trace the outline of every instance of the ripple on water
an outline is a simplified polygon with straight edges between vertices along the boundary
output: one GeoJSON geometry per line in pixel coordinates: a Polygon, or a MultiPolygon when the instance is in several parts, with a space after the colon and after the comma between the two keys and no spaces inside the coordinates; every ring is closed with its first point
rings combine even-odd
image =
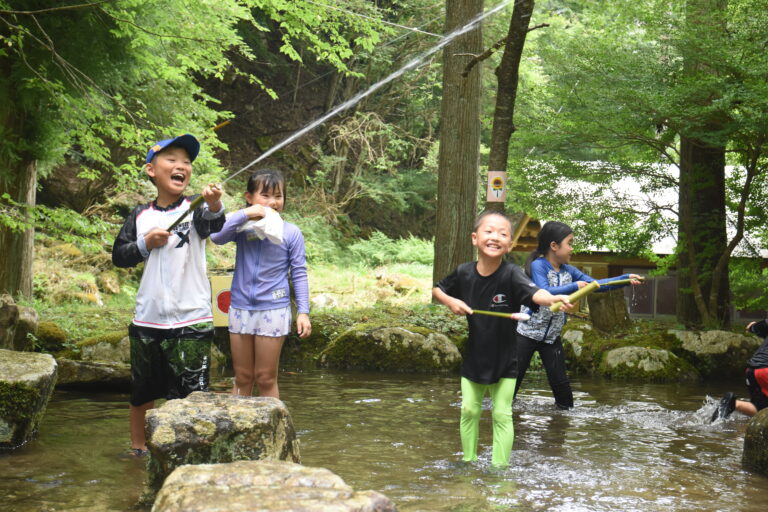
{"type": "MultiPolygon", "coordinates": [[[[532,374],[513,408],[516,436],[510,467],[502,472],[491,468],[491,413],[482,413],[478,463],[462,463],[458,430],[460,407],[457,377],[309,371],[280,376],[281,394],[290,410],[300,439],[303,463],[332,469],[355,488],[381,490],[396,502],[400,511],[469,512],[495,510],[616,511],[706,511],[739,509],[744,512],[763,512],[768,480],[742,471],[740,463],[745,418],[738,416],[708,424],[715,401],[696,386],[662,385],[621,385],[583,378],[573,382],[577,407],[569,411],[556,410],[546,382],[532,374]]],[[[143,461],[119,459],[117,455],[128,447],[126,395],[91,396],[55,393],[37,440],[12,453],[0,456],[0,494],[6,497],[2,510],[127,510],[139,495],[144,474],[143,461]]],[[[724,389],[711,389],[711,396],[719,396],[724,389]]],[[[230,387],[229,381],[218,384],[223,389],[230,387]]]]}

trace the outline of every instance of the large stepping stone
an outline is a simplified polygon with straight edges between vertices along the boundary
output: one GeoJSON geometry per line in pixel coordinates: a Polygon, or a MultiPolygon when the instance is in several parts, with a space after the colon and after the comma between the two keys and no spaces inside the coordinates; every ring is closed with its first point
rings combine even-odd
{"type": "Polygon", "coordinates": [[[229,512],[262,511],[343,512],[393,512],[397,510],[393,502],[383,495],[374,491],[355,491],[338,476],[327,469],[303,466],[289,462],[271,461],[243,461],[224,464],[187,466],[180,466],[167,478],[152,508],[152,512],[209,512],[225,510],[229,512]]]}
{"type": "Polygon", "coordinates": [[[144,500],[151,499],[166,479],[179,465],[225,463],[245,460],[283,460],[300,462],[299,445],[289,411],[281,400],[269,397],[246,397],[214,393],[194,392],[184,399],[168,400],[160,408],[148,411],[146,422],[147,443],[151,456],[148,465],[147,489],[144,500]]]}

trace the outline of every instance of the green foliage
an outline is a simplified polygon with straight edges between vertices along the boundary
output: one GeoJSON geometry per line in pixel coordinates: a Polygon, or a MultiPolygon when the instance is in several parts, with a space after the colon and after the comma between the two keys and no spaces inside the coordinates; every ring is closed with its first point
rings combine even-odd
{"type": "Polygon", "coordinates": [[[34,207],[35,217],[36,236],[41,239],[63,240],[76,246],[85,253],[98,253],[111,246],[115,235],[115,226],[96,216],[85,216],[71,210],[63,208],[52,208],[41,205],[34,207]]]}
{"type": "MultiPolygon", "coordinates": [[[[653,258],[651,244],[663,238],[677,238],[679,144],[681,135],[727,148],[728,170],[726,202],[730,218],[735,221],[743,198],[746,239],[736,253],[756,255],[756,249],[766,246],[766,192],[768,119],[768,61],[762,44],[768,37],[768,13],[753,0],[737,0],[726,2],[678,2],[621,0],[614,2],[538,2],[535,23],[550,23],[550,27],[529,33],[520,78],[516,120],[517,131],[512,139],[508,209],[525,211],[543,219],[563,220],[575,228],[578,244],[653,258]]],[[[759,275],[738,270],[731,273],[738,304],[758,304],[743,285],[759,275]]],[[[683,265],[674,254],[660,262],[664,269],[673,264],[683,265]]],[[[698,277],[710,275],[705,268],[698,277]]]]}
{"type": "Polygon", "coordinates": [[[357,261],[361,261],[373,266],[377,266],[400,262],[408,263],[413,262],[425,264],[431,264],[433,260],[433,249],[432,242],[412,237],[406,239],[392,240],[383,233],[375,231],[369,239],[356,242],[347,247],[348,251],[357,261]]]}
{"type": "Polygon", "coordinates": [[[377,206],[403,212],[413,207],[414,203],[423,202],[425,197],[429,197],[436,183],[434,174],[409,167],[413,159],[412,153],[422,153],[428,145],[428,141],[416,139],[401,130],[396,124],[388,123],[378,114],[371,112],[353,114],[330,127],[327,147],[315,147],[319,166],[308,177],[308,182],[326,202],[336,205],[340,213],[348,212],[351,204],[364,198],[369,199],[377,206]]]}
{"type": "Polygon", "coordinates": [[[339,261],[342,257],[341,239],[342,237],[340,230],[331,225],[322,217],[318,215],[302,215],[288,212],[284,215],[287,220],[297,224],[300,228],[304,237],[307,262],[311,265],[339,261]]]}
{"type": "Polygon", "coordinates": [[[765,284],[768,280],[768,268],[762,266],[759,260],[742,258],[739,258],[731,260],[729,276],[733,303],[736,308],[750,311],[763,310],[768,310],[768,295],[765,284]]]}
{"type": "Polygon", "coordinates": [[[328,10],[308,1],[262,0],[185,1],[129,0],[83,4],[59,11],[47,9],[34,0],[15,2],[0,1],[0,17],[3,22],[0,37],[4,44],[3,69],[11,71],[0,78],[0,98],[10,119],[23,118],[24,126],[7,126],[25,130],[24,136],[11,132],[0,139],[0,156],[6,161],[26,157],[55,163],[72,147],[90,161],[90,169],[114,170],[121,180],[136,180],[139,161],[134,149],[169,135],[187,132],[198,134],[203,145],[200,163],[203,168],[219,169],[211,153],[221,146],[210,128],[229,113],[216,113],[216,99],[204,93],[199,78],[220,79],[239,76],[274,96],[275,92],[267,90],[258,77],[238,71],[237,63],[254,59],[254,45],[263,44],[258,38],[243,39],[245,34],[274,29],[282,38],[281,52],[297,61],[303,51],[344,71],[355,46],[370,48],[379,40],[375,13],[369,18],[352,17],[341,12],[328,10]],[[118,158],[113,149],[125,148],[118,158]],[[35,10],[36,14],[19,13],[35,10]]]}
{"type": "MultiPolygon", "coordinates": [[[[63,342],[64,348],[78,351],[77,341],[94,336],[125,329],[131,322],[135,305],[135,290],[130,290],[128,286],[123,286],[123,292],[117,295],[110,295],[105,297],[103,306],[80,302],[56,302],[51,300],[50,294],[44,294],[33,299],[19,301],[19,303],[35,309],[40,319],[64,333],[58,335],[56,343],[49,346],[50,350],[57,350],[63,342]]],[[[38,330],[37,338],[41,340],[45,337],[38,330]]],[[[40,341],[41,348],[48,346],[40,341]]]]}

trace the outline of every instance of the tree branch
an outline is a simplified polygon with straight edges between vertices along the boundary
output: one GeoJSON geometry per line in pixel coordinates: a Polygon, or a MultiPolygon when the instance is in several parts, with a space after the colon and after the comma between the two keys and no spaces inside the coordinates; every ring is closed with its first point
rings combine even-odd
{"type": "MultiPolygon", "coordinates": [[[[475,65],[489,58],[500,48],[505,45],[508,39],[508,36],[498,41],[484,52],[479,55],[474,55],[472,60],[467,64],[462,74],[463,78],[467,76],[475,65]]],[[[530,32],[539,28],[549,27],[548,23],[544,23],[528,28],[527,32],[530,32]]],[[[472,55],[470,54],[462,54],[465,55],[472,55]]]]}
{"type": "Polygon", "coordinates": [[[45,14],[55,12],[67,10],[72,10],[97,6],[106,3],[110,3],[116,0],[101,0],[101,1],[89,3],[55,7],[31,11],[22,11],[4,10],[0,9],[0,14],[23,15],[45,14]]]}

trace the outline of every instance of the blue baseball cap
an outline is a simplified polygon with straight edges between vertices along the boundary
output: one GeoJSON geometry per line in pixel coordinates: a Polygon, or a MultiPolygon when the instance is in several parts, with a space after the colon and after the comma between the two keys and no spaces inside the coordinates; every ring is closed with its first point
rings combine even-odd
{"type": "Polygon", "coordinates": [[[200,145],[196,138],[188,133],[175,138],[163,140],[158,142],[149,149],[146,158],[146,163],[150,163],[155,155],[170,145],[175,145],[184,148],[187,152],[191,161],[194,161],[198,154],[199,153],[200,145]]]}

